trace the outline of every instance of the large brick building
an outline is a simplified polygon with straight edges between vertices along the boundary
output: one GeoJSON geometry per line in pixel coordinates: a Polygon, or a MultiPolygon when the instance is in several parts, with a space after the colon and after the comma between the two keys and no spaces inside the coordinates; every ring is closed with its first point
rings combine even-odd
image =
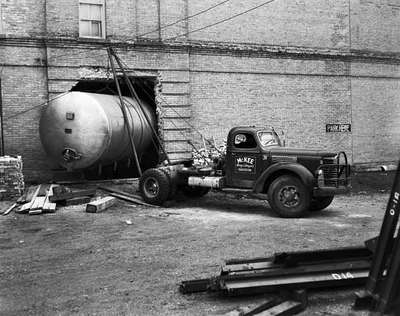
{"type": "Polygon", "coordinates": [[[237,1],[197,0],[0,0],[1,18],[1,104],[3,149],[6,154],[19,154],[23,156],[26,176],[31,179],[48,177],[55,166],[47,159],[39,139],[38,126],[41,110],[41,104],[76,85],[78,81],[107,77],[109,68],[106,47],[112,45],[126,64],[130,75],[152,79],[156,84],[156,104],[159,109],[159,127],[167,148],[173,158],[188,156],[191,150],[186,141],[194,136],[192,127],[188,129],[187,120],[208,137],[214,137],[220,143],[232,125],[273,125],[275,129],[286,133],[286,141],[291,146],[323,147],[332,150],[346,150],[354,165],[372,165],[396,161],[399,157],[400,137],[400,0],[274,0],[267,4],[262,0],[237,1]],[[327,124],[351,124],[351,131],[327,132],[327,124]]]}

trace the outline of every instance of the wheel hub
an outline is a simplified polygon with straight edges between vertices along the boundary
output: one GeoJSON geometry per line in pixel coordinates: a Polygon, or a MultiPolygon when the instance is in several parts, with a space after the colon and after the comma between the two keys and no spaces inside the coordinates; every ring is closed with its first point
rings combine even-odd
{"type": "Polygon", "coordinates": [[[155,178],[151,177],[150,177],[148,178],[147,178],[144,184],[144,190],[146,195],[152,197],[154,197],[158,195],[159,190],[159,186],[158,182],[155,178]]]}
{"type": "Polygon", "coordinates": [[[280,190],[279,195],[279,199],[282,204],[286,207],[294,207],[298,205],[299,203],[299,192],[298,192],[296,187],[292,186],[285,186],[280,190]]]}

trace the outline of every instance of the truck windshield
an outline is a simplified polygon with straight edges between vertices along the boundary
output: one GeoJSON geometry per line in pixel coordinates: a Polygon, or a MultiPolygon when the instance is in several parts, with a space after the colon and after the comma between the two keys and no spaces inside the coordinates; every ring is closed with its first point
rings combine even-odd
{"type": "Polygon", "coordinates": [[[276,133],[264,131],[260,131],[256,133],[259,139],[260,143],[263,147],[276,146],[280,146],[281,144],[279,139],[276,133]]]}

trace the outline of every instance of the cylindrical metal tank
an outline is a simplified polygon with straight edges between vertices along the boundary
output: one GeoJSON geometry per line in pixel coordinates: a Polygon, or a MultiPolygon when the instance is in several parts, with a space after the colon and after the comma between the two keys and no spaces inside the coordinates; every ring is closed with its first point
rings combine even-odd
{"type": "MultiPolygon", "coordinates": [[[[44,148],[49,157],[64,167],[70,170],[84,169],[101,163],[105,165],[128,158],[132,155],[128,134],[125,124],[118,96],[80,92],[70,92],[50,102],[43,110],[40,121],[40,137],[44,148]]],[[[128,117],[132,131],[133,138],[139,158],[151,143],[151,130],[135,99],[124,97],[128,117]]],[[[150,105],[143,101],[142,104],[154,128],[155,122],[155,116],[151,109],[150,105]]]]}

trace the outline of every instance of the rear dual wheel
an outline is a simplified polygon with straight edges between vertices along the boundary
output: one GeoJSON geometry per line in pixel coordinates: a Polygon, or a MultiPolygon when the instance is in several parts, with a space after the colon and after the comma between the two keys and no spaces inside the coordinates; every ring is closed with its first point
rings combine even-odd
{"type": "Polygon", "coordinates": [[[171,182],[168,175],[161,169],[152,168],[145,171],[140,178],[139,183],[139,189],[142,196],[144,200],[148,203],[158,205],[162,205],[168,198],[170,194],[171,190],[171,182]]]}

